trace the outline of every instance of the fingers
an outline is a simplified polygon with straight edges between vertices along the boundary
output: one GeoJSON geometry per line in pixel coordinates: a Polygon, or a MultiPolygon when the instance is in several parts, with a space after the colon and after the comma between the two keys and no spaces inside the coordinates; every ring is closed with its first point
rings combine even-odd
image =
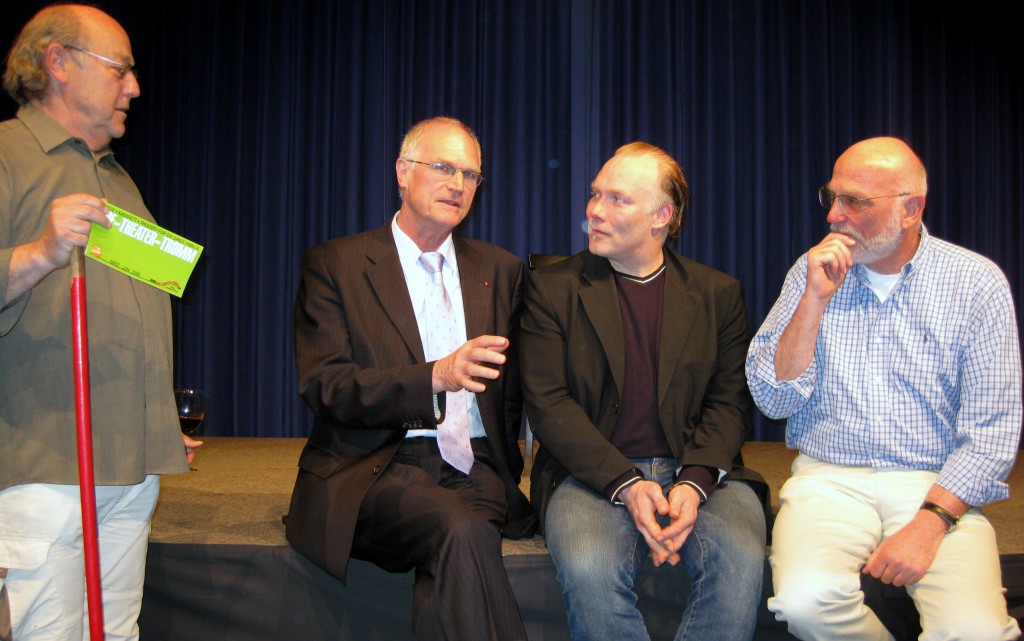
{"type": "Polygon", "coordinates": [[[666,515],[670,508],[669,503],[665,498],[659,485],[651,481],[643,480],[636,482],[622,490],[621,497],[631,515],[638,530],[643,536],[649,547],[653,561],[657,567],[666,562],[675,565],[681,560],[677,552],[681,544],[675,546],[675,538],[666,536],[657,519],[657,515],[666,515]]]}
{"type": "Polygon", "coordinates": [[[870,575],[884,583],[893,585],[899,587],[917,582],[923,576],[922,572],[919,576],[911,567],[903,567],[895,563],[880,561],[873,556],[871,556],[861,573],[870,575]]]}
{"type": "Polygon", "coordinates": [[[809,251],[809,261],[820,267],[827,267],[837,274],[844,274],[851,268],[854,263],[852,248],[856,243],[853,239],[843,235],[833,233],[826,237],[822,242],[809,251]]]}
{"type": "Polygon", "coordinates": [[[203,442],[191,438],[190,436],[183,434],[182,437],[186,452],[187,462],[190,466],[193,462],[195,457],[195,453],[198,448],[203,445],[203,442]]]}
{"type": "Polygon", "coordinates": [[[107,217],[107,208],[104,200],[88,194],[75,194],[55,199],[51,205],[51,217],[73,220],[85,221],[90,227],[92,223],[100,224],[109,229],[111,224],[107,217]]]}
{"type": "Polygon", "coordinates": [[[484,335],[469,340],[448,356],[435,362],[433,373],[434,392],[466,390],[477,394],[485,391],[486,385],[476,379],[494,380],[500,377],[500,371],[496,366],[502,366],[508,359],[503,353],[509,346],[508,338],[498,336],[484,335]]]}
{"type": "Polygon", "coordinates": [[[76,247],[84,247],[87,243],[94,223],[109,228],[111,224],[106,215],[106,203],[99,198],[86,194],[74,194],[56,199],[51,203],[50,214],[47,226],[36,242],[36,253],[54,268],[62,267],[68,263],[72,250],[76,247]]]}
{"type": "Polygon", "coordinates": [[[644,537],[650,551],[651,557],[656,568],[666,562],[673,566],[677,565],[680,562],[681,558],[677,551],[679,548],[673,548],[667,545],[658,537],[642,528],[638,529],[644,537]]]}
{"type": "Polygon", "coordinates": [[[884,541],[874,550],[865,563],[862,573],[871,575],[884,583],[893,585],[898,587],[915,583],[922,578],[930,565],[934,555],[929,550],[927,545],[923,545],[907,536],[905,532],[899,532],[884,541]]]}
{"type": "Polygon", "coordinates": [[[829,299],[843,282],[848,271],[852,268],[854,261],[852,249],[856,246],[856,241],[852,238],[843,234],[833,232],[829,234],[817,245],[808,250],[807,258],[808,262],[807,280],[808,286],[808,292],[821,299],[829,299]]]}

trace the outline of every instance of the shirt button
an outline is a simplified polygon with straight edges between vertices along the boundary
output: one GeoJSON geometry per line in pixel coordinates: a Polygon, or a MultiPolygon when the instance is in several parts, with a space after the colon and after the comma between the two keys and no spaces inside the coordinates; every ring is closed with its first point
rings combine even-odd
{"type": "Polygon", "coordinates": [[[380,474],[383,468],[379,465],[375,465],[372,471],[372,472],[375,476],[376,475],[380,474]]]}

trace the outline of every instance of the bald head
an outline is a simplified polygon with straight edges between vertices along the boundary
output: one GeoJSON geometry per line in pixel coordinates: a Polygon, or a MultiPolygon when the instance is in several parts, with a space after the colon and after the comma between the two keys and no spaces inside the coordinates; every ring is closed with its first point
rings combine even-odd
{"type": "Polygon", "coordinates": [[[882,137],[861,141],[848,148],[836,161],[828,188],[833,195],[828,217],[832,232],[847,235],[857,243],[852,250],[855,262],[862,262],[877,273],[894,274],[911,259],[919,244],[921,222],[926,200],[927,182],[923,163],[906,143],[896,138],[882,137]]]}
{"type": "Polygon", "coordinates": [[[857,142],[846,150],[836,161],[834,173],[854,178],[865,179],[870,178],[872,182],[884,184],[895,193],[907,192],[927,195],[927,177],[923,163],[913,150],[901,139],[889,137],[878,137],[857,142]]]}

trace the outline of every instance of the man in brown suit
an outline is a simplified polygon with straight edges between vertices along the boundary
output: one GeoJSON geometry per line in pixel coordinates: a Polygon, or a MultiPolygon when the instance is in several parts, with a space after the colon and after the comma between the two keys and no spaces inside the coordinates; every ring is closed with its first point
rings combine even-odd
{"type": "Polygon", "coordinates": [[[528,502],[517,487],[524,462],[517,446],[520,412],[517,370],[508,344],[517,320],[523,276],[522,261],[496,246],[451,233],[467,214],[482,178],[480,144],[472,132],[457,119],[437,118],[416,124],[406,136],[395,168],[403,204],[391,223],[379,229],[323,243],[305,252],[293,328],[300,393],[316,417],[301,458],[286,531],[289,542],[321,567],[344,582],[349,557],[367,560],[390,571],[416,570],[412,626],[416,639],[513,640],[527,638],[501,559],[500,531],[510,536],[530,535],[534,523],[528,502]],[[424,252],[443,256],[441,275],[460,346],[446,356],[428,359],[427,322],[432,274],[419,263],[424,252]],[[468,473],[455,468],[439,451],[438,438],[458,420],[468,421],[472,463],[468,473]]]}

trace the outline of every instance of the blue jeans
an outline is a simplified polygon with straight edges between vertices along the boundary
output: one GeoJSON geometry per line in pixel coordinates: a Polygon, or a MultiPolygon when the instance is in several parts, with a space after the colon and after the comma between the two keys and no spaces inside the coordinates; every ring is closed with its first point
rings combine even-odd
{"type": "MultiPolygon", "coordinates": [[[[569,477],[558,487],[550,501],[546,516],[545,537],[557,569],[572,638],[576,641],[650,641],[643,619],[638,609],[634,584],[649,550],[626,507],[612,505],[600,494],[569,477]]],[[[761,593],[765,551],[765,524],[763,511],[754,491],[743,482],[728,482],[718,488],[700,509],[694,528],[681,549],[682,562],[676,568],[679,582],[690,581],[690,596],[675,639],[742,641],[753,638],[761,593]]],[[[659,483],[667,491],[671,486],[675,465],[674,459],[658,458],[633,460],[648,479],[659,483]]]]}

